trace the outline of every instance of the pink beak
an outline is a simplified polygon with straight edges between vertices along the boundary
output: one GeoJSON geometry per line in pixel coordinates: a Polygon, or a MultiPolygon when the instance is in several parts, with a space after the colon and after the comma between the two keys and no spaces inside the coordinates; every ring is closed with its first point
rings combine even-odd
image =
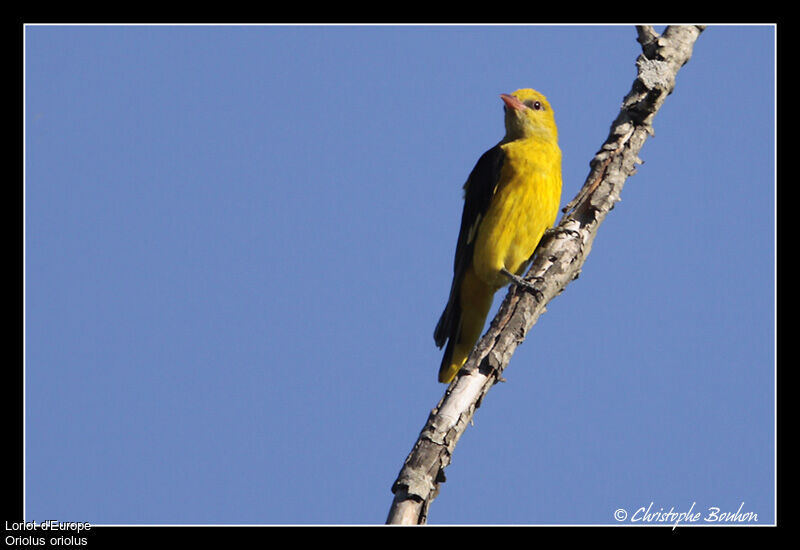
{"type": "Polygon", "coordinates": [[[507,107],[516,110],[521,110],[527,108],[522,102],[515,97],[511,95],[503,93],[499,95],[507,107]]]}

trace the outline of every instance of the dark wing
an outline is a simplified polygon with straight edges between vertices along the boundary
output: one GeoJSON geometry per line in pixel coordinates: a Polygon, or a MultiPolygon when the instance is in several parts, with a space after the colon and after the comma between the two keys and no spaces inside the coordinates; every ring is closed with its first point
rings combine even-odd
{"type": "Polygon", "coordinates": [[[458,297],[464,273],[472,261],[475,239],[477,232],[494,194],[500,175],[505,153],[501,147],[497,145],[484,153],[474,167],[464,186],[464,205],[454,261],[454,275],[448,302],[434,332],[434,339],[437,346],[441,348],[448,339],[454,340],[460,330],[461,311],[458,297]]]}

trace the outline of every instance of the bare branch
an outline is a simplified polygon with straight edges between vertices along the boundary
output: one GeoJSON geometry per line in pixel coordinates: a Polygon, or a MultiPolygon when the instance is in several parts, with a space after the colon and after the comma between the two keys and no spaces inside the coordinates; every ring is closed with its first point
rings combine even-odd
{"type": "Polygon", "coordinates": [[[577,196],[563,209],[564,215],[555,229],[548,231],[538,247],[526,279],[536,288],[532,291],[512,285],[490,327],[429,417],[419,437],[392,487],[394,497],[387,521],[391,524],[426,524],[429,505],[438,493],[440,483],[445,481],[444,468],[449,465],[454,448],[489,389],[498,382],[514,351],[545,310],[545,306],[579,275],[599,226],[617,201],[627,178],[635,173],[640,149],[652,131],[651,121],[675,86],[676,73],[691,57],[693,45],[705,26],[668,26],[661,37],[649,26],[636,27],[643,53],[636,61],[638,74],[604,143],[590,163],[590,172],[577,196]]]}

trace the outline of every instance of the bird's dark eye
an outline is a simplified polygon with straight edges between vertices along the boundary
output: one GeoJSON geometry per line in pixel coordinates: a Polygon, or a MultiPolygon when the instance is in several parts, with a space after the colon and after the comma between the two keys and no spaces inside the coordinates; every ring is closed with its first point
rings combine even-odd
{"type": "Polygon", "coordinates": [[[526,105],[530,108],[534,110],[543,110],[544,108],[540,101],[527,100],[523,103],[526,105]]]}

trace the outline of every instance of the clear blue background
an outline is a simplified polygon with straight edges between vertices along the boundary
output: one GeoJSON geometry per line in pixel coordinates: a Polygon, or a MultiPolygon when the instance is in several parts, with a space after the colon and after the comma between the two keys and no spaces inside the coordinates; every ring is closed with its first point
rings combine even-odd
{"type": "MultiPolygon", "coordinates": [[[[386,520],[394,478],[444,387],[435,381],[440,356],[431,334],[448,294],[461,208],[461,186],[479,156],[503,136],[501,93],[532,86],[548,96],[556,113],[564,162],[564,204],[575,195],[633,80],[640,47],[631,26],[28,26],[25,32],[26,519],[121,524],[377,524],[386,520]]],[[[774,522],[775,256],[775,28],[714,26],[706,29],[654,124],[656,136],[644,144],[641,166],[600,231],[581,276],[553,301],[505,371],[508,382],[492,389],[460,443],[429,517],[431,524],[614,523],[615,509],[708,510],[756,512],[759,524],[774,522]]]]}

